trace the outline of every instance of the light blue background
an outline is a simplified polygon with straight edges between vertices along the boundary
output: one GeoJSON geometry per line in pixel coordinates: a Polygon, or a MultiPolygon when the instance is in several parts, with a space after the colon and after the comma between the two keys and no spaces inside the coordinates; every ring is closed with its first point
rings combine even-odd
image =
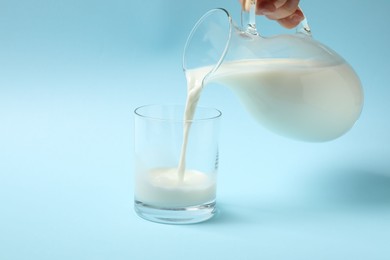
{"type": "MultiPolygon", "coordinates": [[[[255,123],[244,111],[235,96],[223,87],[217,86],[205,90],[200,104],[216,107],[223,111],[218,199],[221,214],[209,222],[197,225],[175,226],[157,224],[141,220],[132,210],[133,189],[132,150],[133,125],[132,110],[137,106],[150,103],[184,103],[186,87],[181,67],[181,55],[186,37],[195,21],[206,11],[214,7],[224,7],[231,11],[238,22],[239,6],[236,0],[194,1],[57,0],[0,0],[0,259],[318,259],[390,259],[390,92],[388,83],[390,54],[389,1],[301,1],[316,39],[336,50],[353,66],[361,78],[365,93],[365,106],[360,119],[348,134],[332,142],[318,144],[302,143],[274,135],[255,123]]],[[[280,26],[260,19],[260,31],[266,35],[280,32],[280,26]]]]}

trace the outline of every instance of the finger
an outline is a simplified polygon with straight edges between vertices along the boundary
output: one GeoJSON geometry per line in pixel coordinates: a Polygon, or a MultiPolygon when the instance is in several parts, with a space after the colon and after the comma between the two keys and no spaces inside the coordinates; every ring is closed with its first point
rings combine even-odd
{"type": "Polygon", "coordinates": [[[288,0],[275,0],[274,3],[275,7],[278,8],[279,8],[285,4],[288,0]]]}
{"type": "Polygon", "coordinates": [[[276,7],[274,3],[276,1],[270,0],[258,0],[256,3],[256,14],[261,15],[268,14],[266,13],[271,13],[276,11],[276,7]]]}
{"type": "Polygon", "coordinates": [[[276,11],[276,10],[284,5],[288,0],[259,0],[255,3],[257,4],[256,8],[257,14],[271,13],[276,11]]]}
{"type": "Polygon", "coordinates": [[[296,27],[304,18],[304,16],[301,10],[299,9],[297,9],[294,13],[287,17],[278,20],[276,21],[284,27],[290,29],[296,27]]]}
{"type": "Polygon", "coordinates": [[[272,12],[266,12],[263,14],[267,16],[267,18],[274,20],[278,20],[283,19],[290,16],[295,13],[298,8],[299,0],[287,0],[283,5],[278,8],[274,8],[276,9],[272,12]]]}
{"type": "MultiPolygon", "coordinates": [[[[271,12],[275,11],[278,8],[284,5],[288,0],[257,0],[256,3],[256,13],[259,14],[263,14],[263,12],[271,12]]],[[[250,10],[251,0],[239,0],[243,10],[248,11],[250,10]]]]}

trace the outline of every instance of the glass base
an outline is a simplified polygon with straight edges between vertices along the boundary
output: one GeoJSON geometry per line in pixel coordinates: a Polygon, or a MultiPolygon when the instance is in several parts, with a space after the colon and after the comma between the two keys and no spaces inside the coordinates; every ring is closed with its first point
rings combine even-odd
{"type": "Polygon", "coordinates": [[[190,224],[202,222],[207,220],[213,217],[217,212],[216,204],[215,201],[209,203],[196,206],[187,207],[181,208],[160,208],[143,203],[139,201],[135,200],[134,205],[135,212],[141,217],[147,220],[159,223],[170,224],[190,224]]]}

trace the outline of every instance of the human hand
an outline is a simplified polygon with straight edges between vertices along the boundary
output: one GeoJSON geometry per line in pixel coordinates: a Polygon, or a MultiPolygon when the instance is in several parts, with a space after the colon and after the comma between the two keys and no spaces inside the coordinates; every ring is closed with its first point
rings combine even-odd
{"type": "MultiPolygon", "coordinates": [[[[291,28],[295,27],[304,19],[304,15],[298,6],[300,0],[257,0],[256,5],[256,14],[263,15],[272,20],[276,20],[279,23],[286,28],[291,28]]],[[[249,10],[251,0],[240,0],[244,10],[249,10]]]]}

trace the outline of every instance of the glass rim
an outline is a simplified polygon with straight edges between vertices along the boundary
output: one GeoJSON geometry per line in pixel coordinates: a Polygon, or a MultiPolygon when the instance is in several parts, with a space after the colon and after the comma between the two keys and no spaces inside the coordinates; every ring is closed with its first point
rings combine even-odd
{"type": "Polygon", "coordinates": [[[210,116],[205,116],[198,118],[197,118],[190,120],[184,120],[184,115],[185,107],[184,105],[166,104],[146,104],[148,105],[144,105],[136,107],[133,111],[134,115],[140,118],[142,118],[156,121],[169,122],[176,123],[191,122],[208,121],[220,118],[222,116],[222,112],[219,109],[211,107],[197,106],[196,109],[197,111],[202,110],[214,111],[214,114],[210,116]],[[173,108],[180,108],[183,113],[183,118],[180,119],[167,117],[168,116],[147,115],[139,111],[141,110],[148,107],[173,108]]]}

